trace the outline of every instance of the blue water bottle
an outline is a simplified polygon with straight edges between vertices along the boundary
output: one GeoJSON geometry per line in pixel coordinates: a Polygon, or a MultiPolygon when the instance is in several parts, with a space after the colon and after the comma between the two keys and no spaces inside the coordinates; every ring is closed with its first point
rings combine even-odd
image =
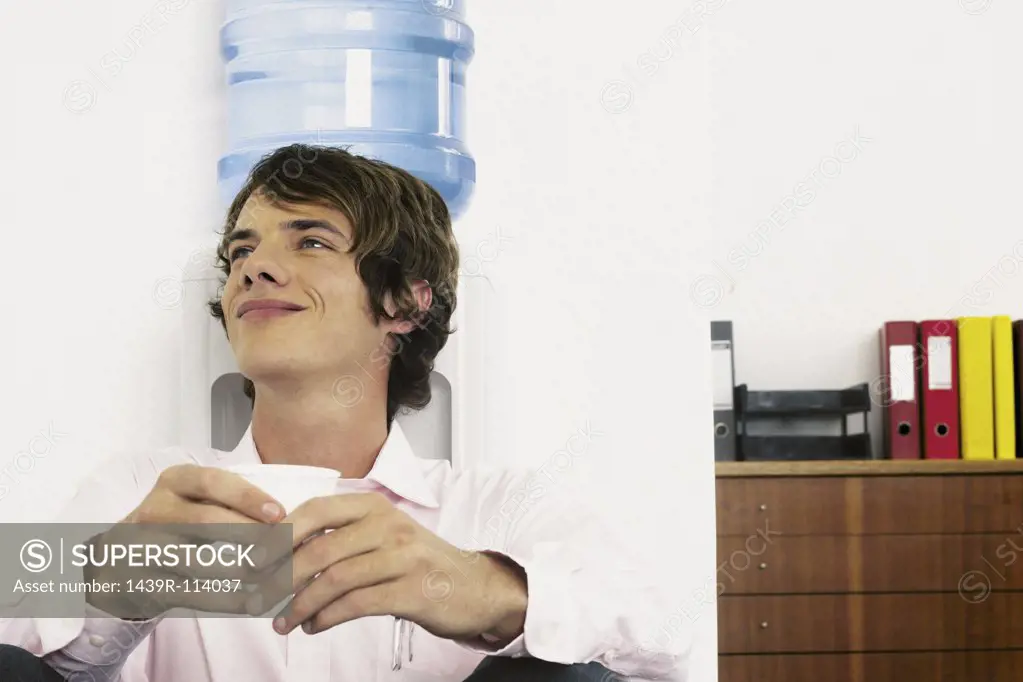
{"type": "Polygon", "coordinates": [[[465,211],[475,187],[475,161],[465,145],[466,71],[474,53],[474,34],[465,22],[464,0],[227,0],[227,17],[221,31],[221,49],[227,72],[228,148],[218,165],[220,193],[225,206],[234,198],[254,164],[273,149],[294,142],[334,145],[399,166],[432,185],[444,198],[454,220],[465,211]]]}

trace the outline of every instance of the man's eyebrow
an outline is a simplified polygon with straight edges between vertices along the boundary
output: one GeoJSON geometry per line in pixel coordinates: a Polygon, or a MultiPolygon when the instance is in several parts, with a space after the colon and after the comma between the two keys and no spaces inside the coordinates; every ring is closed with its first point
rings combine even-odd
{"type": "Polygon", "coordinates": [[[303,231],[313,229],[323,229],[336,235],[347,241],[349,237],[332,223],[326,220],[320,219],[293,219],[295,220],[285,221],[280,224],[280,227],[285,230],[290,229],[299,231],[303,231]]]}
{"type": "Polygon", "coordinates": [[[246,228],[242,229],[235,229],[226,237],[226,246],[229,246],[233,243],[246,240],[253,239],[257,236],[256,232],[251,229],[246,228]]]}
{"type": "Polygon", "coordinates": [[[297,218],[299,219],[285,221],[279,225],[282,230],[324,230],[347,241],[351,241],[351,237],[346,234],[336,225],[327,220],[323,220],[318,218],[297,218]]]}
{"type": "MultiPolygon", "coordinates": [[[[328,221],[320,219],[294,219],[281,222],[279,227],[284,230],[306,231],[313,229],[322,229],[336,235],[345,241],[349,241],[349,237],[332,223],[328,221]]],[[[228,236],[226,242],[228,246],[234,242],[258,238],[258,236],[255,230],[247,228],[233,230],[228,236]]]]}

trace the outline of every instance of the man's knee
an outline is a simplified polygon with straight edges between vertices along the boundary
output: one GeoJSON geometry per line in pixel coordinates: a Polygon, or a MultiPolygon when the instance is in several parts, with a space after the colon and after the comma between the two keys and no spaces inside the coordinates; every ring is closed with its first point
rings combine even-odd
{"type": "Polygon", "coordinates": [[[15,682],[61,682],[62,678],[42,660],[24,649],[10,645],[0,644],[0,680],[15,682]]]}
{"type": "Polygon", "coordinates": [[[531,658],[487,657],[464,682],[624,682],[626,678],[596,663],[564,665],[531,658]]]}
{"type": "Polygon", "coordinates": [[[0,669],[4,669],[4,665],[32,665],[34,661],[38,660],[36,656],[29,652],[21,648],[12,645],[4,644],[0,644],[0,669]]]}

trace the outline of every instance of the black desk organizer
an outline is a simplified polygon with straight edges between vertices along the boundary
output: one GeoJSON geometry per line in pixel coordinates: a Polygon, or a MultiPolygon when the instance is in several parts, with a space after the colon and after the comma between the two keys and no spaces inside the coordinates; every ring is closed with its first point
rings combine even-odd
{"type": "Polygon", "coordinates": [[[738,450],[739,459],[746,461],[858,460],[872,458],[868,421],[871,403],[868,383],[841,390],[808,390],[750,391],[745,383],[735,388],[738,450]],[[747,425],[754,420],[784,421],[790,419],[841,420],[841,435],[747,435],[747,425]],[[862,412],[863,433],[848,433],[848,418],[862,412]]]}

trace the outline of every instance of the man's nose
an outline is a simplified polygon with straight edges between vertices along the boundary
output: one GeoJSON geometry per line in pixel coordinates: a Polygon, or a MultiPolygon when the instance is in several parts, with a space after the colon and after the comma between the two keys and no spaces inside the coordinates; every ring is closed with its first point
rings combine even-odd
{"type": "Polygon", "coordinates": [[[262,244],[243,260],[242,279],[244,287],[250,288],[257,282],[273,285],[282,286],[287,283],[287,274],[279,259],[274,257],[266,247],[262,244]]]}
{"type": "Polygon", "coordinates": [[[254,273],[246,272],[244,279],[246,286],[251,286],[258,280],[273,284],[280,284],[274,276],[266,269],[257,269],[254,273]]]}

